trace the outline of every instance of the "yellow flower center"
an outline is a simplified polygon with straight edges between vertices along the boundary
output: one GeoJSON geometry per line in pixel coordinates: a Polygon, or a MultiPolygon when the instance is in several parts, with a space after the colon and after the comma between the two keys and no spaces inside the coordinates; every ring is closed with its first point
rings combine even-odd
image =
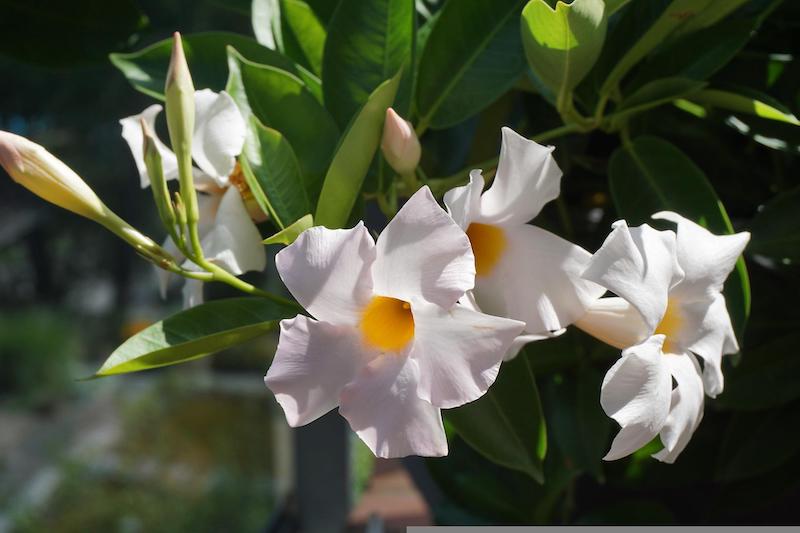
{"type": "Polygon", "coordinates": [[[367,344],[383,351],[398,351],[405,347],[414,335],[414,321],[409,302],[398,299],[382,296],[375,296],[365,308],[362,315],[359,327],[367,344]]]}
{"type": "Polygon", "coordinates": [[[680,304],[674,299],[669,299],[667,308],[661,321],[656,329],[655,334],[662,334],[666,337],[663,348],[664,353],[675,353],[676,345],[670,340],[676,336],[683,324],[684,320],[680,308],[680,304]]]}
{"type": "Polygon", "coordinates": [[[471,223],[466,231],[472,247],[476,265],[476,274],[479,276],[485,276],[491,274],[501,257],[507,245],[506,237],[504,232],[501,228],[492,225],[477,223],[471,223]]]}
{"type": "Polygon", "coordinates": [[[247,183],[239,162],[237,161],[234,169],[229,178],[230,184],[238,189],[248,213],[253,221],[257,223],[266,221],[268,217],[261,209],[253,195],[252,191],[247,183]]]}

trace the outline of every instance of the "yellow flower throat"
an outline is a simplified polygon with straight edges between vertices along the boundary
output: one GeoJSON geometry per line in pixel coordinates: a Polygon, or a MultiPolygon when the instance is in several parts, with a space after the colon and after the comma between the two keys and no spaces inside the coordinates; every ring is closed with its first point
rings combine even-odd
{"type": "Polygon", "coordinates": [[[494,270],[507,246],[507,242],[505,232],[499,227],[492,225],[477,223],[471,223],[467,228],[466,233],[470,241],[475,259],[477,276],[487,276],[494,270]]]}
{"type": "Polygon", "coordinates": [[[385,351],[395,352],[404,348],[414,338],[414,320],[409,303],[399,299],[383,296],[375,296],[363,310],[359,327],[366,343],[375,348],[385,351]]]}

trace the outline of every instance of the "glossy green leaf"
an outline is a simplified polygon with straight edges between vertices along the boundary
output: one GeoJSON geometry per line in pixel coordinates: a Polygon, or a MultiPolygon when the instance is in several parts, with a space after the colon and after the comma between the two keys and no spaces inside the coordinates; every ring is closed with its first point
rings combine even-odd
{"type": "Polygon", "coordinates": [[[794,125],[800,125],[800,121],[790,112],[769,102],[769,97],[765,95],[760,95],[751,90],[747,90],[747,94],[738,94],[734,92],[715,89],[707,89],[690,95],[688,99],[695,103],[729,110],[735,112],[750,114],[766,119],[788,123],[794,125]]]}
{"type": "Polygon", "coordinates": [[[346,126],[376,88],[399,71],[411,56],[414,34],[414,4],[412,0],[342,0],[333,16],[324,52],[323,87],[326,107],[330,110],[340,127],[346,126]]]}
{"type": "Polygon", "coordinates": [[[607,15],[603,0],[575,0],[569,4],[559,1],[554,9],[544,0],[530,0],[522,11],[521,28],[522,40],[529,65],[546,86],[556,94],[560,102],[589,72],[600,54],[605,38],[607,23],[607,15]]]}
{"type": "Polygon", "coordinates": [[[327,32],[325,28],[309,5],[304,0],[281,0],[281,18],[283,42],[283,50],[287,55],[319,76],[322,71],[322,61],[327,32]]]}
{"type": "Polygon", "coordinates": [[[752,236],[748,252],[763,255],[781,261],[800,261],[800,197],[800,186],[790,191],[778,195],[763,207],[751,222],[750,229],[752,236]]]}
{"type": "Polygon", "coordinates": [[[138,371],[180,363],[199,358],[257,337],[275,328],[277,321],[296,315],[297,308],[260,298],[233,298],[209,302],[178,313],[164,320],[155,323],[128,339],[111,354],[95,375],[99,377],[138,371]]]}
{"type": "MultiPolygon", "coordinates": [[[[186,35],[182,37],[187,60],[192,74],[194,84],[197,89],[209,88],[216,91],[224,89],[228,75],[226,46],[232,46],[247,57],[256,62],[281,69],[298,76],[310,86],[320,85],[313,75],[284,56],[259,44],[255,40],[238,34],[222,32],[210,32],[186,35]]],[[[163,93],[172,45],[172,39],[165,39],[134,53],[126,54],[110,54],[110,60],[126,77],[135,89],[163,101],[163,93]]]]}
{"type": "Polygon", "coordinates": [[[468,444],[494,463],[526,473],[541,483],[544,479],[542,465],[547,449],[547,433],[536,381],[524,351],[513,360],[502,364],[497,380],[484,396],[459,408],[446,411],[444,416],[468,444]]]}
{"type": "Polygon", "coordinates": [[[737,410],[750,411],[769,409],[784,405],[800,398],[800,357],[797,350],[800,345],[800,334],[794,333],[769,342],[762,346],[748,350],[743,354],[740,365],[726,373],[725,388],[717,401],[723,406],[737,410]]]}
{"type": "Polygon", "coordinates": [[[797,437],[796,429],[800,423],[800,405],[794,404],[781,409],[755,413],[738,413],[731,419],[726,432],[717,465],[716,478],[721,481],[730,481],[750,478],[778,468],[800,452],[800,441],[797,437]]]}
{"type": "MultiPolygon", "coordinates": [[[[655,21],[638,39],[632,46],[626,48],[622,56],[614,58],[615,64],[602,85],[601,92],[605,93],[612,92],[618,88],[621,80],[628,72],[653,50],[664,42],[667,38],[713,2],[713,0],[672,0],[655,21]]],[[[631,15],[633,23],[636,24],[635,15],[632,11],[631,15]]],[[[648,2],[638,2],[642,4],[648,4],[648,2]]],[[[644,23],[639,19],[638,24],[644,23]]]]}
{"type": "Polygon", "coordinates": [[[375,89],[359,112],[354,117],[341,139],[324,180],[315,215],[316,224],[333,229],[344,227],[360,193],[363,182],[380,142],[386,110],[392,105],[398,90],[402,71],[398,71],[391,79],[387,80],[375,89]]]}
{"type": "Polygon", "coordinates": [[[672,37],[677,37],[680,35],[700,30],[713,25],[719,22],[740,7],[750,0],[711,0],[702,9],[691,15],[688,21],[676,30],[672,37]]]}
{"type": "Polygon", "coordinates": [[[685,78],[675,77],[655,80],[644,85],[623,100],[620,105],[615,111],[614,118],[619,119],[628,117],[632,115],[673,101],[687,95],[694,94],[705,87],[708,83],[685,78]]]}
{"type": "Polygon", "coordinates": [[[631,0],[605,0],[607,15],[608,16],[612,15],[627,5],[631,0]]]}
{"type": "Polygon", "coordinates": [[[525,0],[461,0],[447,2],[441,10],[432,28],[420,60],[416,97],[420,130],[427,127],[442,128],[456,124],[479,112],[498,98],[515,84],[526,68],[519,27],[519,17],[525,0]]]}
{"type": "MultiPolygon", "coordinates": [[[[311,206],[315,202],[338,139],[338,129],[332,118],[299,78],[286,71],[267,65],[258,64],[248,60],[235,50],[230,49],[229,57],[230,79],[228,85],[228,90],[245,116],[254,115],[262,124],[279,132],[287,139],[295,153],[311,206]]],[[[308,213],[308,209],[293,212],[298,217],[308,213]]]]}
{"type": "Polygon", "coordinates": [[[255,116],[251,116],[249,122],[248,140],[245,144],[243,153],[245,157],[242,168],[246,177],[255,179],[264,195],[264,199],[255,194],[257,201],[264,211],[270,215],[280,228],[284,228],[308,213],[311,205],[307,193],[307,185],[303,182],[298,161],[293,149],[284,136],[279,131],[262,125],[255,116]]]}
{"type": "MultiPolygon", "coordinates": [[[[610,190],[619,215],[631,225],[651,223],[650,216],[658,211],[672,210],[718,234],[732,234],[733,230],[724,207],[703,172],[678,148],[666,141],[653,137],[639,137],[627,146],[620,147],[612,156],[608,168],[610,190]]],[[[734,327],[740,339],[750,310],[750,295],[749,280],[744,262],[741,257],[726,283],[724,292],[734,327]]]]}
{"type": "Polygon", "coordinates": [[[289,245],[304,231],[314,225],[312,214],[307,214],[292,224],[263,241],[263,243],[268,245],[277,244],[289,245]]]}

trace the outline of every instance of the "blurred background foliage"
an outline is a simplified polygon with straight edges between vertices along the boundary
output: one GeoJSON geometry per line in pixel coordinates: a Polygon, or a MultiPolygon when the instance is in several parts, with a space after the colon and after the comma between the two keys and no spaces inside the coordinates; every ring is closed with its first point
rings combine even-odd
{"type": "MultiPolygon", "coordinates": [[[[650,459],[657,443],[620,462],[601,462],[614,428],[598,403],[600,381],[618,353],[573,330],[558,339],[530,345],[519,360],[503,367],[496,392],[523,406],[524,445],[511,451],[515,468],[501,467],[465,426],[466,419],[483,431],[495,420],[483,404],[446,419],[452,450],[447,458],[425,460],[441,496],[430,502],[440,523],[672,524],[677,523],[796,523],[800,488],[800,275],[800,178],[797,172],[800,127],[790,120],[776,120],[698,96],[701,86],[748,94],[788,118],[800,114],[799,4],[792,1],[735,1],[737,8],[721,21],[662,40],[627,73],[611,101],[612,113],[657,101],[619,123],[549,139],[564,174],[561,197],[546,207],[536,223],[593,251],[602,243],[612,222],[623,216],[639,224],[653,211],[646,185],[627,162],[626,139],[648,156],[669,203],[699,219],[707,206],[693,211],[707,180],[713,201],[735,229],[754,233],[746,258],[752,306],[746,319],[746,289],[725,287],[741,334],[742,354],[726,359],[726,390],[717,400],[706,399],[705,419],[675,466],[650,459]],[[671,81],[636,92],[667,76],[671,81]]],[[[273,492],[269,448],[268,392],[224,393],[180,382],[184,369],[157,371],[164,381],[143,386],[133,377],[79,383],[123,339],[178,308],[177,297],[161,304],[150,268],[104,231],[40,202],[9,180],[0,180],[0,376],[3,427],[28,427],[20,412],[62,428],[74,403],[110,397],[123,439],[109,439],[107,466],[87,452],[42,451],[60,474],[47,499],[47,513],[36,511],[35,497],[22,503],[11,488],[16,470],[0,461],[2,520],[28,530],[46,530],[57,522],[63,529],[215,530],[219,524],[255,531],[267,521],[273,492]],[[204,472],[202,491],[189,473],[204,472]]],[[[249,0],[70,2],[0,0],[0,74],[0,128],[33,138],[72,166],[117,213],[155,238],[163,234],[148,194],[139,189],[137,175],[116,120],[144,109],[153,100],[134,90],[108,59],[108,53],[134,53],[180,29],[186,36],[203,31],[231,31],[263,42],[279,33],[283,52],[308,71],[333,80],[320,51],[325,37],[346,51],[348,28],[333,25],[337,1],[282,0],[282,4],[308,5],[317,24],[301,27],[288,18],[260,21],[249,0]]],[[[508,125],[530,137],[562,126],[565,114],[546,82],[528,66],[518,23],[525,1],[433,0],[415,2],[417,81],[401,80],[395,105],[422,131],[424,175],[453,184],[471,164],[490,169],[498,150],[500,126],[508,125]],[[447,31],[435,29],[436,21],[456,18],[459,13],[483,35],[491,29],[490,54],[458,88],[442,98],[441,79],[448,80],[447,31]]],[[[616,0],[598,60],[574,90],[576,111],[590,116],[606,76],[672,3],[666,0],[616,0]]],[[[241,371],[260,377],[275,347],[263,340],[214,357],[215,375],[241,371]]],[[[391,70],[341,94],[333,88],[352,81],[344,74],[321,89],[327,99],[345,102],[332,114],[340,130],[378,83],[393,76],[401,61],[391,70]]],[[[379,157],[373,161],[362,191],[370,195],[388,191],[392,181],[379,157]]],[[[206,67],[221,89],[227,76],[222,35],[218,63],[192,63],[193,73],[206,67]]],[[[361,195],[352,215],[379,227],[386,218],[361,195]]],[[[257,281],[276,280],[270,271],[257,281]]]]}

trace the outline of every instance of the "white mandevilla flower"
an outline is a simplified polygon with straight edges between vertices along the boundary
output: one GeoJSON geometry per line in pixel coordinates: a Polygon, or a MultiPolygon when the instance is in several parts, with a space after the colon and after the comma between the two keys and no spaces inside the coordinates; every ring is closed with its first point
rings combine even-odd
{"type": "Polygon", "coordinates": [[[525,342],[553,336],[580,317],[592,303],[604,293],[605,289],[580,277],[592,256],[587,251],[547,231],[526,223],[539,214],[544,205],[558,196],[562,174],[551,154],[553,147],[545,147],[518,135],[510,128],[503,128],[501,153],[495,178],[490,188],[484,193],[484,180],[480,170],[472,170],[469,185],[455,188],[445,194],[444,201],[456,223],[467,232],[475,256],[477,276],[473,296],[478,307],[488,313],[524,321],[526,334],[519,338],[506,358],[513,357],[525,342]]]}
{"type": "MultiPolygon", "coordinates": [[[[266,255],[260,233],[253,222],[265,219],[253,200],[236,159],[241,152],[245,141],[246,128],[244,120],[231,97],[225,92],[217,93],[207,89],[195,92],[196,115],[192,143],[192,156],[196,165],[193,170],[196,189],[203,194],[197,195],[200,214],[199,229],[201,244],[206,258],[236,275],[249,271],[260,271],[266,267],[266,255]]],[[[140,121],[144,120],[155,132],[155,121],[163,107],[155,103],[140,114],[120,120],[123,138],[127,141],[140,174],[142,188],[148,187],[150,183],[143,155],[143,137],[140,121]]],[[[161,155],[165,180],[175,179],[179,175],[176,155],[156,137],[156,145],[161,155]]],[[[202,303],[202,281],[186,280],[184,287],[184,306],[189,307],[202,303]]],[[[163,295],[170,277],[168,272],[158,271],[163,295]]],[[[179,258],[183,258],[169,237],[164,247],[179,258]]],[[[187,260],[185,268],[197,268],[187,260]]]]}
{"type": "Polygon", "coordinates": [[[618,296],[599,299],[575,325],[610,345],[623,349],[622,356],[606,374],[601,391],[601,404],[606,413],[620,424],[621,428],[605,458],[609,461],[629,455],[659,435],[664,448],[653,456],[664,462],[674,462],[687,444],[703,417],[704,391],[713,398],[723,390],[722,355],[738,352],[738,346],[722,292],[723,284],[749,240],[749,232],[718,236],[676,213],[662,212],[652,216],[677,223],[677,232],[656,230],[647,225],[631,228],[623,221],[615,222],[612,232],[595,255],[583,276],[605,287],[618,296]],[[695,355],[703,360],[702,372],[695,355]]]}
{"type": "Polygon", "coordinates": [[[523,323],[477,312],[456,303],[474,284],[474,261],[467,236],[437,204],[426,186],[411,197],[375,242],[362,223],[351,229],[331,230],[321,227],[311,228],[276,256],[277,269],[289,290],[314,318],[301,315],[281,322],[280,342],[264,383],[273,391],[291,426],[305,425],[338,406],[351,427],[378,457],[399,457],[408,455],[441,456],[448,452],[440,409],[460,406],[481,397],[495,380],[504,353],[523,327],[523,323]]]}

